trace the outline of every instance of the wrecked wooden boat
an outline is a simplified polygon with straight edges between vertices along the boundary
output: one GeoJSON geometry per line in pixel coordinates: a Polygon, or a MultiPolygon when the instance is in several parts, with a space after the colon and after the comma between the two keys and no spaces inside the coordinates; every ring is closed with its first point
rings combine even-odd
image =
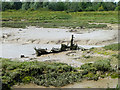
{"type": "Polygon", "coordinates": [[[74,37],[73,34],[70,42],[70,45],[63,44],[62,43],[60,48],[55,48],[53,47],[50,52],[47,52],[47,49],[42,49],[40,48],[36,49],[38,48],[34,48],[36,52],[36,55],[39,56],[46,54],[54,53],[58,53],[64,51],[74,50],[78,50],[81,49],[82,51],[86,50],[82,47],[80,47],[76,44],[74,44],[74,37]]]}

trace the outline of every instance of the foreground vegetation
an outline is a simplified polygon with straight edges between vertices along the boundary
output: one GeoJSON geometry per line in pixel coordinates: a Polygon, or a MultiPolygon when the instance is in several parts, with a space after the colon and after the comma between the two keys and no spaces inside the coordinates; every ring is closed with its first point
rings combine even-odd
{"type": "Polygon", "coordinates": [[[96,80],[96,81],[100,78],[98,77],[104,78],[108,76],[110,76],[113,78],[117,78],[118,76],[117,69],[111,67],[111,65],[110,60],[100,60],[96,61],[93,63],[87,63],[83,65],[79,68],[75,68],[63,63],[47,62],[37,62],[39,61],[26,62],[12,61],[8,59],[5,59],[1,58],[0,61],[2,61],[2,84],[4,89],[8,89],[12,87],[14,85],[22,83],[26,84],[27,83],[33,83],[42,86],[47,86],[45,87],[52,86],[59,87],[76,82],[79,82],[83,80],[83,79],[92,80],[96,80]]]}
{"type": "Polygon", "coordinates": [[[30,25],[39,27],[52,28],[61,27],[74,28],[78,27],[82,29],[83,28],[105,28],[108,26],[105,24],[93,24],[95,23],[118,23],[118,12],[116,11],[104,11],[88,12],[71,12],[67,13],[66,11],[45,11],[39,10],[33,11],[29,10],[25,11],[19,10],[10,10],[6,11],[3,11],[2,14],[2,26],[5,27],[21,28],[25,28],[26,26],[30,26],[30,25]],[[90,24],[91,22],[92,24],[90,24]]]}

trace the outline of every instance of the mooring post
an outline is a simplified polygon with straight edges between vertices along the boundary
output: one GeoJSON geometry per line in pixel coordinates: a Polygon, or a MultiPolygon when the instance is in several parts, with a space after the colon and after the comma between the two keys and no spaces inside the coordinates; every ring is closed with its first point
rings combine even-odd
{"type": "Polygon", "coordinates": [[[72,49],[74,45],[73,40],[74,42],[74,36],[72,34],[71,43],[70,49],[71,48],[72,49]]]}

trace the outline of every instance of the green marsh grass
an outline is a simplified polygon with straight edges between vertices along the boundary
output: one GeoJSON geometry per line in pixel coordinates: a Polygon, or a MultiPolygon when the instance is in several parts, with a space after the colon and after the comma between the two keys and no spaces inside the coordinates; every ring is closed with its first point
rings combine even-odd
{"type": "Polygon", "coordinates": [[[104,49],[109,50],[116,51],[120,50],[120,43],[116,43],[118,44],[113,44],[105,46],[104,49]]]}
{"type": "Polygon", "coordinates": [[[106,24],[88,24],[91,23],[118,23],[118,12],[116,11],[103,11],[99,12],[101,11],[91,12],[71,12],[67,13],[64,11],[42,11],[36,10],[38,11],[33,11],[27,10],[29,11],[16,10],[12,10],[10,11],[3,11],[2,14],[2,21],[3,21],[2,23],[3,27],[23,27],[31,25],[35,26],[44,27],[52,28],[61,27],[71,27],[73,28],[82,26],[86,28],[105,28],[106,26],[106,24]],[[14,22],[15,24],[12,23],[14,22]]]}

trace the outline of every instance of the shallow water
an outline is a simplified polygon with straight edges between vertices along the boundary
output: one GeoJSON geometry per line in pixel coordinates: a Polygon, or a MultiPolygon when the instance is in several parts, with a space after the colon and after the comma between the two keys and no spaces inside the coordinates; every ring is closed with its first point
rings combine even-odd
{"type": "MultiPolygon", "coordinates": [[[[34,56],[32,54],[36,53],[35,52],[34,47],[39,48],[45,48],[43,49],[47,48],[49,51],[53,46],[53,45],[48,44],[50,45],[46,44],[46,45],[41,44],[43,45],[35,44],[28,44],[24,45],[16,44],[3,44],[1,45],[0,46],[1,47],[3,48],[0,48],[0,51],[2,51],[2,55],[1,53],[0,57],[7,58],[19,58],[21,54],[22,55],[29,56],[34,56]]],[[[55,48],[56,47],[60,47],[58,45],[54,45],[55,48]]]]}
{"type": "MultiPolygon", "coordinates": [[[[3,44],[1,45],[0,46],[0,50],[1,52],[0,57],[7,58],[19,58],[20,56],[20,55],[24,54],[22,55],[29,56],[34,56],[32,55],[36,53],[35,52],[34,47],[38,48],[42,48],[46,49],[46,47],[49,52],[53,47],[56,48],[60,48],[60,45],[50,44],[41,44],[43,45],[37,44],[27,44],[23,45],[17,44],[3,44]]],[[[89,45],[78,45],[87,49],[89,49],[93,47],[102,47],[102,44],[101,46],[89,45]]]]}

